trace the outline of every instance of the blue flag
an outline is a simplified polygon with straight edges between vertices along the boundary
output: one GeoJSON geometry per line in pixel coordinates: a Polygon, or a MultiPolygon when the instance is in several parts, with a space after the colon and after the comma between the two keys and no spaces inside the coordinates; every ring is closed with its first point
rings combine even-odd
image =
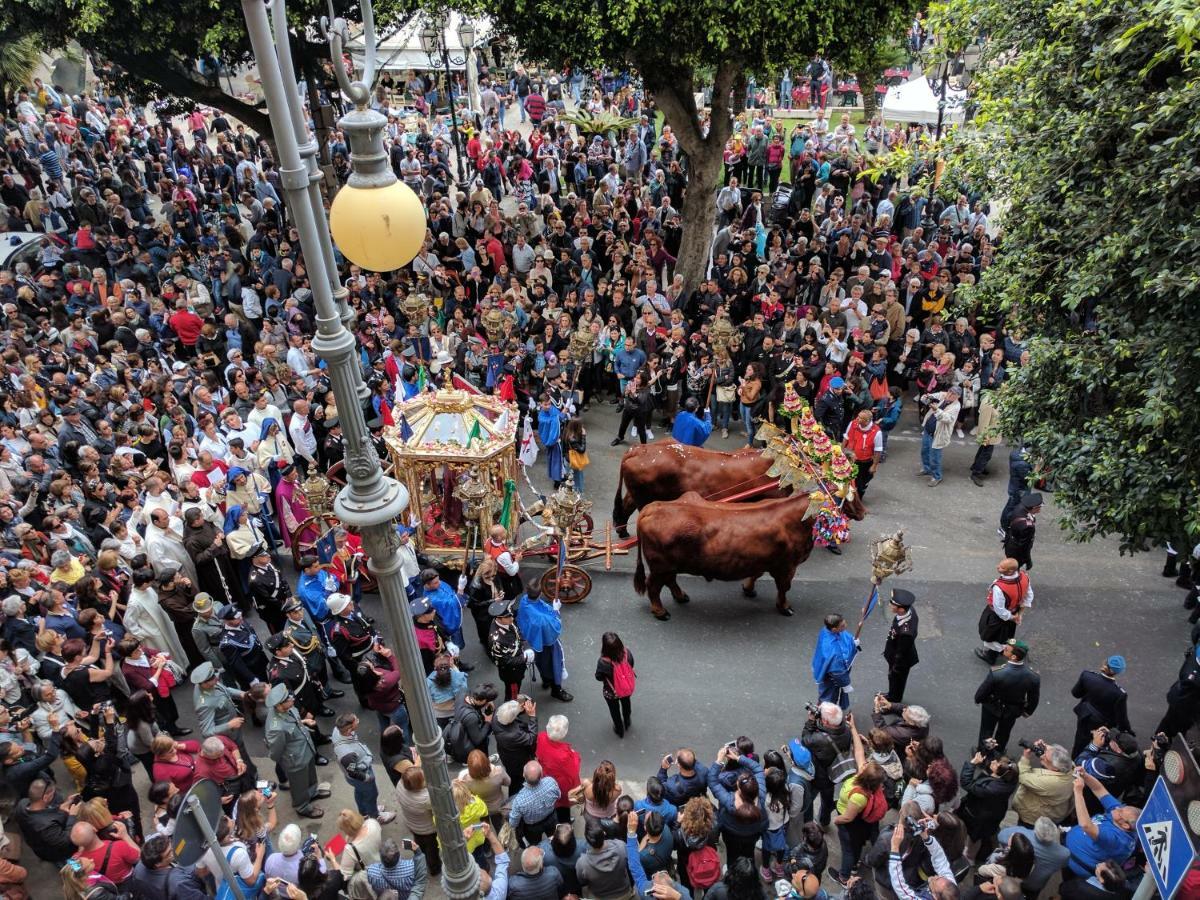
{"type": "Polygon", "coordinates": [[[557,577],[561,577],[567,558],[567,553],[568,535],[564,534],[560,540],[559,544],[557,566],[557,577]]]}
{"type": "Polygon", "coordinates": [[[879,592],[878,585],[875,585],[871,593],[867,599],[864,605],[861,618],[863,622],[868,618],[878,604],[879,596],[879,592]]]}
{"type": "Polygon", "coordinates": [[[405,415],[402,414],[400,421],[400,437],[402,441],[406,441],[411,438],[413,432],[407,420],[405,415]]]}
{"type": "Polygon", "coordinates": [[[336,545],[334,537],[334,532],[332,529],[316,541],[315,547],[319,561],[323,564],[331,563],[336,553],[336,545]]]}

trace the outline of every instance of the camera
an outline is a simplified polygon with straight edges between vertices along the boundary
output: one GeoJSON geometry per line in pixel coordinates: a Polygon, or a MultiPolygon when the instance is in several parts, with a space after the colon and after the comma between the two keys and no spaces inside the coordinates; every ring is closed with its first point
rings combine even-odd
{"type": "Polygon", "coordinates": [[[318,836],[314,833],[311,833],[304,841],[302,847],[302,853],[307,856],[310,855],[320,856],[320,848],[318,836]]]}
{"type": "Polygon", "coordinates": [[[269,799],[278,789],[278,783],[273,781],[263,780],[256,781],[256,788],[262,793],[263,797],[269,799]]]}
{"type": "Polygon", "coordinates": [[[931,829],[933,824],[930,820],[920,820],[912,816],[906,816],[904,822],[905,828],[910,835],[917,836],[926,836],[931,829]]]}
{"type": "Polygon", "coordinates": [[[819,716],[819,705],[808,700],[804,705],[805,710],[811,715],[815,717],[819,716]]]}
{"type": "Polygon", "coordinates": [[[1044,741],[1040,740],[1031,741],[1023,738],[1018,741],[1018,745],[1024,749],[1030,750],[1039,756],[1045,753],[1046,749],[1046,745],[1044,741]]]}

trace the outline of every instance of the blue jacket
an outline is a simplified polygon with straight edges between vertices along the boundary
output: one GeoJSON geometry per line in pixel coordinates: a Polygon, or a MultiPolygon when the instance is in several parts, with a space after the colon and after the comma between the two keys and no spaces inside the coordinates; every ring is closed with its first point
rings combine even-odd
{"type": "Polygon", "coordinates": [[[336,583],[336,577],[323,570],[319,570],[315,575],[301,574],[297,583],[296,595],[301,601],[315,622],[322,623],[329,619],[330,613],[326,600],[329,594],[337,589],[326,590],[326,577],[333,578],[336,583]]]}
{"type": "Polygon", "coordinates": [[[878,424],[883,431],[887,432],[893,429],[897,423],[902,411],[903,403],[899,397],[892,402],[890,397],[877,401],[875,408],[879,415],[878,424]]]}
{"type": "Polygon", "coordinates": [[[452,633],[458,631],[462,624],[462,607],[457,593],[444,582],[440,582],[438,588],[432,592],[426,589],[424,594],[429,600],[441,618],[443,624],[448,631],[452,633]]]}
{"type": "Polygon", "coordinates": [[[702,419],[688,411],[682,411],[677,414],[672,433],[673,438],[680,443],[698,447],[703,445],[713,430],[711,410],[705,408],[702,419]]]}
{"type": "Polygon", "coordinates": [[[753,837],[765,831],[768,820],[765,805],[766,791],[764,773],[761,764],[754,760],[744,757],[738,760],[739,765],[753,774],[758,784],[758,804],[761,814],[757,820],[750,822],[735,817],[735,791],[728,790],[720,782],[720,775],[724,768],[719,762],[715,762],[710,766],[708,774],[708,787],[719,804],[718,815],[718,823],[721,829],[741,837],[753,837]]]}
{"type": "Polygon", "coordinates": [[[682,806],[689,800],[695,797],[704,797],[708,789],[708,769],[698,764],[692,776],[686,776],[682,774],[668,775],[667,769],[659,768],[658,777],[664,788],[664,797],[677,807],[682,806]]]}
{"type": "Polygon", "coordinates": [[[617,375],[623,378],[632,379],[646,363],[646,354],[637,347],[630,351],[626,351],[623,347],[614,353],[614,368],[617,375]]]}
{"type": "Polygon", "coordinates": [[[676,806],[664,798],[660,803],[656,804],[652,803],[647,797],[636,801],[634,808],[637,812],[642,810],[658,812],[663,818],[667,824],[673,827],[677,823],[678,811],[676,806]]]}
{"type": "Polygon", "coordinates": [[[1016,448],[1010,452],[1009,463],[1009,474],[1008,491],[1009,495],[1022,496],[1028,489],[1028,480],[1033,470],[1032,464],[1027,460],[1024,448],[1016,448]]]}

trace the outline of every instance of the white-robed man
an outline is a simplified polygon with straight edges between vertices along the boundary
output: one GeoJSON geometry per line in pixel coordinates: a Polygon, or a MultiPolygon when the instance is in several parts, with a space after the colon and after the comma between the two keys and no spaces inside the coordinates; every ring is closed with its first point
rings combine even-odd
{"type": "Polygon", "coordinates": [[[160,575],[168,568],[181,569],[193,584],[198,583],[197,575],[194,562],[184,547],[182,539],[182,522],[179,518],[169,516],[165,509],[160,507],[149,511],[149,523],[146,530],[146,552],[156,575],[160,575]]]}
{"type": "Polygon", "coordinates": [[[155,650],[168,653],[182,667],[186,669],[188,657],[174,625],[160,603],[154,585],[156,574],[148,569],[141,569],[133,574],[134,586],[130,593],[123,620],[126,631],[155,650]]]}

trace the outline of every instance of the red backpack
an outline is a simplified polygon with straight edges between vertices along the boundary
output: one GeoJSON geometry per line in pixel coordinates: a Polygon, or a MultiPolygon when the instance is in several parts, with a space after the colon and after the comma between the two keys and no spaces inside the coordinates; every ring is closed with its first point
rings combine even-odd
{"type": "Polygon", "coordinates": [[[693,889],[706,889],[717,883],[721,878],[722,870],[720,858],[716,850],[707,844],[689,854],[686,867],[688,879],[693,889]]]}
{"type": "Polygon", "coordinates": [[[628,650],[626,651],[620,662],[612,662],[612,685],[614,695],[619,698],[630,697],[635,690],[636,682],[636,674],[629,660],[628,650]]]}
{"type": "Polygon", "coordinates": [[[877,823],[882,820],[888,811],[888,802],[882,789],[876,789],[869,796],[860,788],[855,787],[851,790],[852,794],[857,792],[867,797],[867,803],[859,817],[867,824],[877,823]]]}

